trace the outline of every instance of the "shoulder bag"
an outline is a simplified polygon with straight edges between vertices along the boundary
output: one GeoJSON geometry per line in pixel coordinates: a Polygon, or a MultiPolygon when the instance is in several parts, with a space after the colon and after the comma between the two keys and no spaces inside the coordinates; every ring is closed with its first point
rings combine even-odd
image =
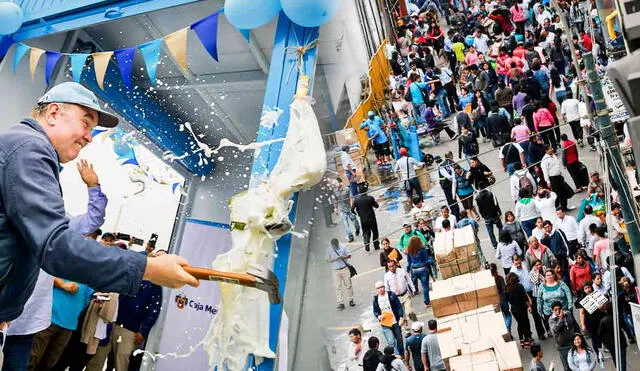
{"type": "MultiPolygon", "coordinates": [[[[342,258],[340,258],[344,263],[349,270],[350,274],[350,277],[355,277],[353,276],[357,275],[357,271],[354,266],[348,263],[346,259],[342,258]]],[[[334,247],[333,250],[336,254],[337,256],[341,256],[340,255],[334,247]]]]}

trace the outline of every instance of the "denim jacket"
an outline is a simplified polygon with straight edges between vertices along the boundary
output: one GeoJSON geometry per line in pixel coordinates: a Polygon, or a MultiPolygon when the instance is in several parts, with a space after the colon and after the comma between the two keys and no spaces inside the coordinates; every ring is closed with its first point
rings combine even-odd
{"type": "Polygon", "coordinates": [[[40,268],[55,276],[86,284],[99,291],[120,293],[133,296],[138,290],[146,265],[146,257],[132,251],[105,248],[95,241],[87,239],[69,229],[69,219],[66,215],[59,180],[60,165],[58,156],[47,136],[38,123],[31,119],[26,119],[0,135],[0,322],[11,321],[19,316],[35,285],[40,268]]]}

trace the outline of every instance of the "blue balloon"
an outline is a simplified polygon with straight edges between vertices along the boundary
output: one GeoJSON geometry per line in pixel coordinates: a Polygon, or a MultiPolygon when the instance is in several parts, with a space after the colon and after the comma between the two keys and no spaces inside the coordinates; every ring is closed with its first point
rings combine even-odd
{"type": "Polygon", "coordinates": [[[225,0],[224,13],[228,21],[235,27],[240,30],[257,28],[270,22],[281,11],[280,0],[225,0]]]}
{"type": "Polygon", "coordinates": [[[281,0],[282,9],[290,20],[301,26],[308,27],[316,27],[326,23],[337,13],[340,7],[341,0],[281,0]]]}
{"type": "Polygon", "coordinates": [[[16,4],[12,2],[0,2],[0,35],[9,35],[14,33],[19,30],[23,22],[24,16],[22,9],[16,4]]]}
{"type": "Polygon", "coordinates": [[[126,143],[122,141],[115,141],[113,145],[113,149],[116,154],[121,158],[125,158],[129,156],[132,150],[130,146],[126,143]]]}

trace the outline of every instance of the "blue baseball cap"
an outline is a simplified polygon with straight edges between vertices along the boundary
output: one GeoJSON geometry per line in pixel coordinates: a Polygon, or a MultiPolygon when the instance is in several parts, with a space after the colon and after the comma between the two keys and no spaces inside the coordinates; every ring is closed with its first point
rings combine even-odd
{"type": "Polygon", "coordinates": [[[62,103],[76,104],[97,111],[99,115],[99,120],[98,125],[104,127],[111,128],[117,126],[120,118],[100,108],[100,104],[95,94],[91,91],[80,84],[75,82],[64,82],[53,87],[37,100],[37,104],[62,103]]]}

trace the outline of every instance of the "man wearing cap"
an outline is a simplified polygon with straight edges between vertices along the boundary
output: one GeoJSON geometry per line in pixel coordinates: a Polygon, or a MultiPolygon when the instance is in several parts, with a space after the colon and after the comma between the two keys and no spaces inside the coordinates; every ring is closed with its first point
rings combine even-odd
{"type": "Polygon", "coordinates": [[[376,156],[378,165],[389,162],[391,159],[391,154],[389,146],[389,139],[384,131],[381,126],[370,123],[368,119],[360,126],[367,131],[367,136],[369,141],[371,141],[374,152],[376,156]]]}
{"type": "Polygon", "coordinates": [[[406,342],[405,361],[407,368],[411,369],[411,359],[413,362],[413,371],[425,371],[421,359],[421,349],[422,341],[425,336],[423,332],[424,323],[417,321],[411,324],[411,335],[407,338],[406,342]]]}
{"type": "Polygon", "coordinates": [[[398,249],[404,253],[407,247],[412,236],[418,236],[425,246],[427,245],[427,241],[424,235],[419,231],[413,228],[411,222],[405,222],[403,225],[404,233],[400,237],[398,241],[398,249]]]}
{"type": "Polygon", "coordinates": [[[404,323],[404,311],[399,299],[393,292],[386,290],[385,285],[382,281],[375,282],[376,294],[373,299],[373,314],[380,322],[384,336],[387,342],[387,344],[394,347],[395,354],[404,355],[404,346],[401,328],[404,323]]]}
{"type": "Polygon", "coordinates": [[[419,180],[418,180],[415,168],[424,166],[424,163],[416,161],[413,157],[409,157],[407,148],[403,147],[398,150],[401,158],[397,160],[394,169],[395,173],[401,172],[401,183],[408,197],[409,204],[411,204],[411,200],[415,191],[420,200],[423,200],[423,195],[419,180]]]}
{"type": "MultiPolygon", "coordinates": [[[[43,270],[39,270],[38,278],[32,294],[25,304],[23,313],[13,321],[7,332],[7,340],[4,350],[6,367],[12,369],[25,369],[28,365],[33,341],[36,334],[50,327],[52,319],[53,297],[54,287],[75,296],[80,287],[86,287],[73,282],[67,282],[57,279],[43,270]]],[[[82,235],[93,235],[104,222],[105,212],[108,201],[107,197],[101,190],[98,177],[93,168],[86,160],[80,160],[77,165],[81,179],[87,185],[88,196],[87,213],[69,218],[69,228],[73,231],[82,235]]],[[[38,359],[43,354],[39,352],[38,359]]],[[[51,361],[55,365],[55,358],[51,361]]],[[[59,329],[56,325],[51,325],[59,329]]]]}
{"type": "Polygon", "coordinates": [[[149,258],[135,252],[116,249],[105,249],[93,240],[87,239],[70,229],[69,219],[66,215],[59,180],[60,164],[69,162],[77,158],[82,148],[92,141],[91,131],[99,124],[104,127],[116,127],[118,118],[102,110],[95,95],[80,84],[68,82],[53,87],[40,99],[30,116],[0,135],[0,329],[5,329],[9,322],[19,317],[27,300],[33,291],[38,275],[39,267],[54,276],[86,284],[100,291],[135,295],[143,278],[164,286],[177,288],[186,284],[197,286],[199,282],[182,268],[188,261],[175,255],[166,255],[156,258],[149,258]]]}

